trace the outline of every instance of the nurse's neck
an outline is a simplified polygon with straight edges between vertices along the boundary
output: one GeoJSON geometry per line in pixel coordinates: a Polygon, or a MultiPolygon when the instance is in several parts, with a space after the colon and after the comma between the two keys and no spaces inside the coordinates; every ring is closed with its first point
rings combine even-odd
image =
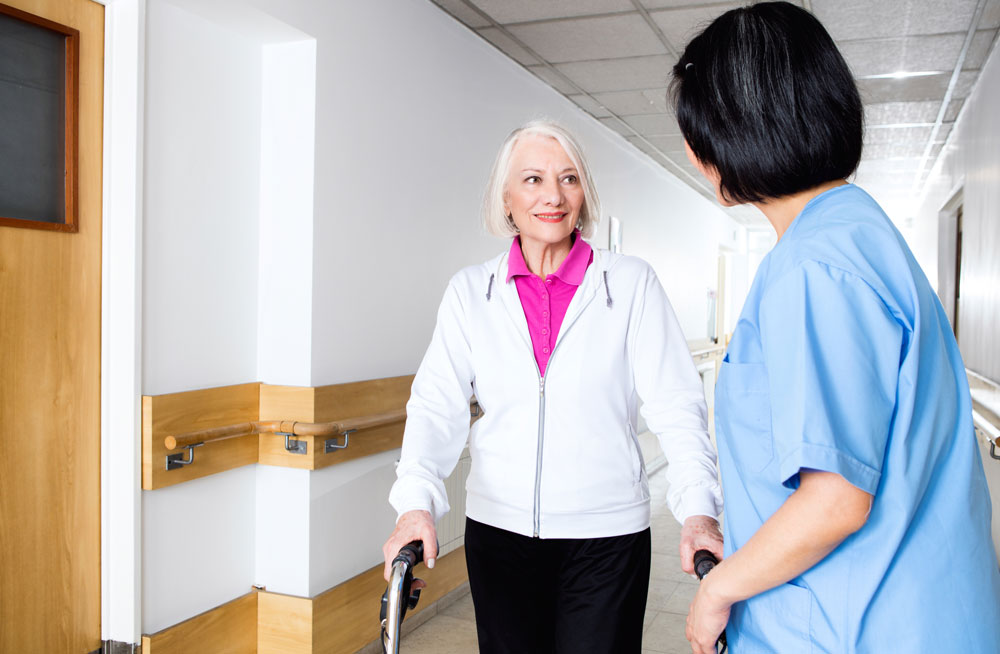
{"type": "Polygon", "coordinates": [[[847,184],[845,179],[834,180],[795,194],[753,203],[767,218],[775,230],[779,241],[795,219],[812,199],[831,189],[847,184]]]}

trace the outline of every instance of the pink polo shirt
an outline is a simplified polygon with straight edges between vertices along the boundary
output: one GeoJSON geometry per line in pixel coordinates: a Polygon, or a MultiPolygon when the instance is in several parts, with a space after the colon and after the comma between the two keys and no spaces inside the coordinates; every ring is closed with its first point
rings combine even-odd
{"type": "Polygon", "coordinates": [[[513,277],[525,315],[535,357],[540,373],[543,377],[568,307],[577,289],[584,279],[585,273],[593,259],[592,248],[581,238],[578,230],[574,235],[575,240],[568,255],[556,272],[549,275],[543,280],[529,270],[524,260],[520,245],[520,236],[514,237],[509,255],[507,282],[513,277]]]}

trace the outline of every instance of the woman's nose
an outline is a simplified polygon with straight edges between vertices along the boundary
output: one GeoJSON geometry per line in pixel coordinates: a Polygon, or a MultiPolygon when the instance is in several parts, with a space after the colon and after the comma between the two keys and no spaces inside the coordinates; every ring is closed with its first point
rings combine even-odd
{"type": "Polygon", "coordinates": [[[558,206],[562,203],[563,197],[562,190],[557,181],[547,181],[543,186],[542,192],[544,201],[553,206],[558,206]]]}

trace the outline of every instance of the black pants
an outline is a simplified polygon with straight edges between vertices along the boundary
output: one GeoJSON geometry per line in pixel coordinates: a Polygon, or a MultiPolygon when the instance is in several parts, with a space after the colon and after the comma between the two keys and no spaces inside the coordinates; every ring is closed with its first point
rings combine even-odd
{"type": "Polygon", "coordinates": [[[527,537],[467,519],[465,545],[471,592],[475,610],[480,652],[484,654],[639,654],[649,580],[651,549],[650,530],[623,536],[589,539],[540,539],[527,537]]]}

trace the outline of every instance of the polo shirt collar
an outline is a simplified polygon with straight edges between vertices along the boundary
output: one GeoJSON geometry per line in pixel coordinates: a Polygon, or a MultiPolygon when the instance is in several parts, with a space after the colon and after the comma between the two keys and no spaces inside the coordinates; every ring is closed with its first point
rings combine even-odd
{"type": "MultiPolygon", "coordinates": [[[[583,282],[587,268],[592,260],[592,248],[581,236],[579,230],[574,230],[574,243],[567,257],[553,275],[566,283],[578,286],[583,282]]],[[[508,266],[506,282],[510,282],[513,277],[521,275],[532,275],[524,260],[521,249],[520,236],[516,236],[512,241],[508,259],[508,266]]]]}

